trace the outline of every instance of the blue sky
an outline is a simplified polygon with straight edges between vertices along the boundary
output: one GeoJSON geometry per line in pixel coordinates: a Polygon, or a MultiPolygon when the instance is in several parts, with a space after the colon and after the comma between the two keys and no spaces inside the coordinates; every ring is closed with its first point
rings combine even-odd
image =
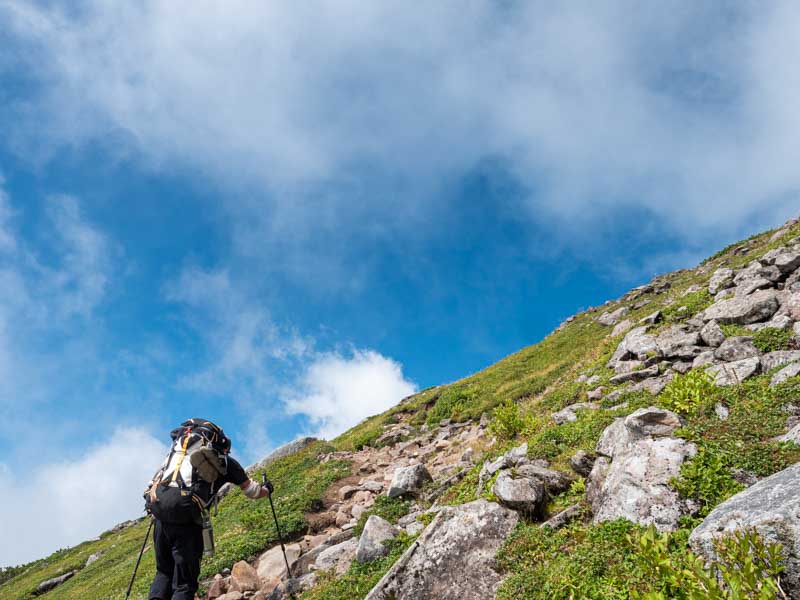
{"type": "Polygon", "coordinates": [[[83,539],[137,513],[141,488],[158,462],[168,430],[189,415],[217,419],[234,438],[234,450],[247,463],[300,434],[334,435],[415,390],[460,378],[542,338],[566,317],[669,270],[690,266],[722,246],[797,214],[800,80],[789,58],[798,55],[800,14],[793,2],[720,9],[679,2],[663,8],[618,2],[556,7],[539,2],[444,2],[429,8],[332,0],[299,7],[295,3],[199,2],[1,2],[0,7],[0,404],[11,435],[0,439],[0,481],[7,490],[0,535],[17,538],[25,516],[44,509],[55,515],[47,533],[0,552],[0,564],[19,563],[83,539]],[[100,473],[112,473],[90,510],[76,510],[73,496],[100,473]]]}

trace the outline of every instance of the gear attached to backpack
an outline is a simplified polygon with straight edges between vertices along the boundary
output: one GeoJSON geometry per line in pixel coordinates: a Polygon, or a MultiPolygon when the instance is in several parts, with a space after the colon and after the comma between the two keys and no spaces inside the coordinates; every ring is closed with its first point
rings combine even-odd
{"type": "Polygon", "coordinates": [[[202,523],[202,514],[212,502],[218,486],[213,485],[227,472],[227,457],[231,443],[220,427],[209,421],[202,419],[189,419],[171,432],[173,442],[170,452],[161,468],[154,477],[151,486],[145,495],[146,509],[161,521],[176,524],[202,523]]]}

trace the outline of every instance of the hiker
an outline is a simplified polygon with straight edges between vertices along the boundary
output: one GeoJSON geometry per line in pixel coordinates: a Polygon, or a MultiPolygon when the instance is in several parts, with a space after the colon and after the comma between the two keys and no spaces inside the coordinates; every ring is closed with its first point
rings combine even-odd
{"type": "Polygon", "coordinates": [[[206,552],[213,551],[213,537],[210,531],[209,509],[221,487],[226,483],[237,484],[248,498],[257,499],[269,496],[273,490],[272,484],[266,480],[264,486],[252,481],[238,461],[229,456],[231,441],[217,425],[203,419],[189,419],[171,432],[173,444],[169,454],[150,482],[145,493],[146,509],[155,518],[153,540],[157,572],[150,589],[149,600],[195,600],[205,540],[206,552]]]}

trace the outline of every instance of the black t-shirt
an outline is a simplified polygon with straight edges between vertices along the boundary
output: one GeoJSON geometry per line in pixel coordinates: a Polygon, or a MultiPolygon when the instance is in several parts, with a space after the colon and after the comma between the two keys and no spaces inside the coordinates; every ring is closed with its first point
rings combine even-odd
{"type": "Polygon", "coordinates": [[[247,481],[248,477],[244,469],[238,461],[232,457],[227,457],[227,470],[226,474],[218,480],[219,484],[218,487],[221,487],[225,483],[231,483],[238,486],[247,481]]]}

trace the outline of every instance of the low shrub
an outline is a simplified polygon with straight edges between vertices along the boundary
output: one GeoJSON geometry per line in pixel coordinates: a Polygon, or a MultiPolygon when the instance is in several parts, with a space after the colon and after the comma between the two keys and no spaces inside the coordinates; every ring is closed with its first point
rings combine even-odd
{"type": "Polygon", "coordinates": [[[507,400],[494,409],[493,414],[493,418],[489,426],[490,430],[499,438],[503,440],[510,440],[516,437],[523,429],[525,423],[519,406],[511,400],[507,400]]]}
{"type": "Polygon", "coordinates": [[[710,376],[701,369],[695,369],[684,375],[679,375],[667,384],[660,397],[659,401],[662,407],[684,415],[694,414],[712,403],[715,397],[716,389],[710,376]]]}
{"type": "Polygon", "coordinates": [[[790,330],[785,330],[774,328],[765,328],[756,332],[753,336],[753,344],[761,351],[765,353],[769,352],[792,349],[793,332],[790,330]]]}
{"type": "Polygon", "coordinates": [[[696,500],[701,503],[700,515],[706,516],[716,505],[742,490],[744,486],[738,483],[732,476],[729,467],[721,454],[709,449],[701,449],[693,459],[684,463],[681,468],[681,475],[671,482],[674,488],[684,497],[696,500]]]}

